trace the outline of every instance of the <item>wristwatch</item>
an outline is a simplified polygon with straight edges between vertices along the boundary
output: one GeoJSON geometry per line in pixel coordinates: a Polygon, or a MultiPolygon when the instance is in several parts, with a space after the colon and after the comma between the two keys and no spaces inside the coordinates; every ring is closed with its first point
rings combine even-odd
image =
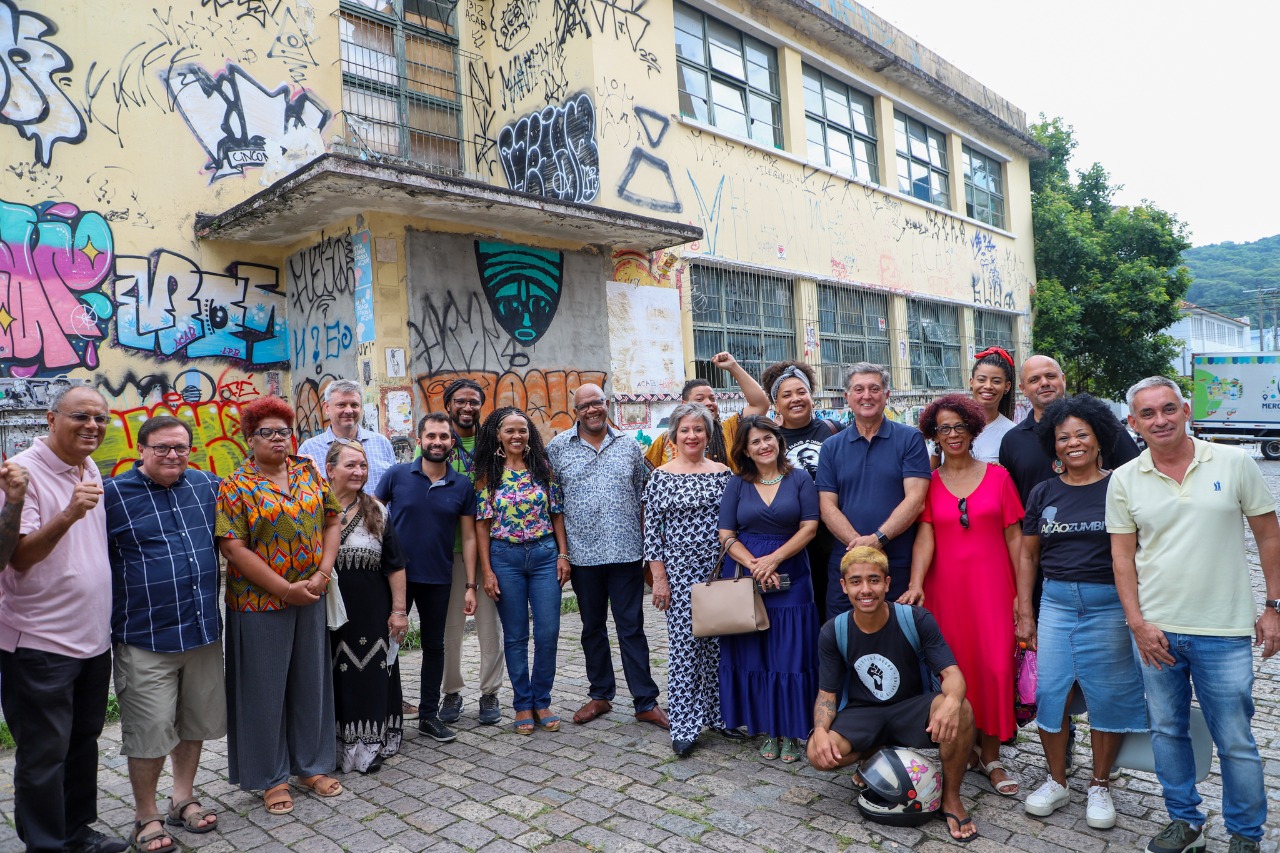
{"type": "Polygon", "coordinates": [[[465,589],[472,590],[477,590],[479,586],[475,583],[465,583],[464,585],[465,589]]]}
{"type": "Polygon", "coordinates": [[[881,530],[877,529],[874,534],[876,537],[880,545],[884,545],[888,541],[889,537],[881,530]]]}
{"type": "Polygon", "coordinates": [[[1265,600],[1265,608],[1274,610],[1278,613],[1280,613],[1280,599],[1276,599],[1272,600],[1265,600]]]}

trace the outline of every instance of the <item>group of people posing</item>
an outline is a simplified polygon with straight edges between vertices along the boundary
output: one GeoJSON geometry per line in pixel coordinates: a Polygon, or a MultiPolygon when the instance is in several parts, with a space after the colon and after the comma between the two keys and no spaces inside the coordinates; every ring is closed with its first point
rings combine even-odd
{"type": "Polygon", "coordinates": [[[262,794],[269,814],[290,813],[296,788],[324,798],[344,793],[334,771],[371,773],[400,748],[406,719],[434,742],[451,742],[464,709],[461,647],[464,619],[474,615],[480,650],[478,722],[499,725],[504,663],[516,735],[561,728],[553,700],[563,587],[570,582],[579,603],[589,696],[571,719],[581,725],[612,712],[617,690],[606,622],[611,611],[634,718],[667,730],[676,756],[689,756],[707,728],[734,741],[760,735],[759,756],[834,771],[886,745],[939,748],[944,780],[940,809],[955,841],[977,837],[958,792],[966,767],[986,774],[997,794],[1017,796],[1020,785],[1001,764],[1000,744],[1015,737],[1015,651],[1039,651],[1036,719],[1049,775],[1024,801],[1026,812],[1045,817],[1069,801],[1072,702],[1088,707],[1092,752],[1086,821],[1098,829],[1116,823],[1108,786],[1123,735],[1148,730],[1171,821],[1148,846],[1155,853],[1202,848],[1204,827],[1189,731],[1191,682],[1220,755],[1230,853],[1257,851],[1266,812],[1262,765],[1251,733],[1252,641],[1269,657],[1280,647],[1280,600],[1270,600],[1256,620],[1240,516],[1249,520],[1270,595],[1280,599],[1280,532],[1273,498],[1248,455],[1187,436],[1188,407],[1173,381],[1154,376],[1129,389],[1130,424],[1149,445],[1143,453],[1104,404],[1086,395],[1067,397],[1061,368],[1041,355],[1016,368],[1007,352],[995,347],[977,355],[967,395],[946,395],[924,408],[917,429],[886,418],[890,375],[881,365],[853,364],[846,377],[849,426],[814,416],[815,372],[801,361],[772,365],[757,382],[726,352],[713,359],[742,389],[743,411],[721,418],[715,390],[702,379],[688,382],[663,434],[646,449],[609,423],[604,389],[584,384],[573,395],[577,424],[545,443],[526,412],[501,407],[482,419],[484,388],[460,378],[443,389],[444,410],[420,419],[415,459],[397,464],[388,439],[360,426],[361,388],[343,379],[326,386],[327,429],[293,449],[293,409],[280,398],[261,398],[240,409],[249,458],[225,480],[188,467],[192,433],[179,418],[154,416],[137,430],[138,463],[104,483],[91,457],[108,427],[107,403],[91,387],[68,386],[49,402],[49,435],[0,467],[0,702],[17,742],[14,822],[29,851],[171,850],[175,831],[208,833],[218,820],[193,791],[203,741],[227,736],[230,782],[262,794]],[[137,814],[129,842],[95,832],[97,744],[113,673],[137,814]],[[693,636],[692,587],[742,572],[759,587],[770,619],[767,631],[716,638],[693,636]],[[660,706],[642,621],[646,584],[669,632],[668,708],[660,706]],[[404,701],[397,657],[417,607],[423,654],[417,707],[404,701]],[[166,808],[157,808],[157,787],[166,756],[172,759],[173,789],[166,808]],[[226,560],[225,629],[218,613],[219,555],[226,560]],[[1012,420],[1015,386],[1033,407],[1019,424],[1012,420]]]}

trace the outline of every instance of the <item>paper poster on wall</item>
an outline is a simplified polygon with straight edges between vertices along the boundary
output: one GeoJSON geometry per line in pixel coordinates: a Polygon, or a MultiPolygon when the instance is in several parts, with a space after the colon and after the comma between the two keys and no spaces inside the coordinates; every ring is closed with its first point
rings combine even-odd
{"type": "Polygon", "coordinates": [[[350,236],[353,252],[353,262],[352,266],[355,277],[355,297],[356,343],[365,343],[375,339],[373,289],[373,273],[371,253],[371,234],[365,230],[354,233],[350,236]]]}
{"type": "Polygon", "coordinates": [[[404,378],[406,374],[405,349],[401,348],[389,348],[384,349],[386,364],[386,374],[388,378],[404,378]]]}
{"type": "Polygon", "coordinates": [[[412,392],[409,387],[383,387],[382,392],[382,407],[385,414],[386,432],[387,436],[400,435],[412,434],[413,403],[412,392]]]}
{"type": "Polygon", "coordinates": [[[685,380],[685,372],[678,291],[673,288],[638,285],[607,281],[608,324],[612,361],[612,391],[616,394],[634,394],[657,395],[679,393],[685,380]]]}

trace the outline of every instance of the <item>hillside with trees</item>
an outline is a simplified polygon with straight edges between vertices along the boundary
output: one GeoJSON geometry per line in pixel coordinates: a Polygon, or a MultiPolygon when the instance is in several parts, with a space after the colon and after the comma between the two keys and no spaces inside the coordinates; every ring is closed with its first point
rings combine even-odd
{"type": "MultiPolygon", "coordinates": [[[[1261,327],[1258,316],[1258,293],[1249,291],[1276,289],[1275,297],[1280,305],[1280,234],[1249,243],[1228,242],[1192,248],[1183,252],[1182,259],[1194,279],[1186,297],[1190,302],[1232,317],[1249,315],[1254,329],[1261,327]]],[[[1267,326],[1272,324],[1272,294],[1264,294],[1267,326]]]]}

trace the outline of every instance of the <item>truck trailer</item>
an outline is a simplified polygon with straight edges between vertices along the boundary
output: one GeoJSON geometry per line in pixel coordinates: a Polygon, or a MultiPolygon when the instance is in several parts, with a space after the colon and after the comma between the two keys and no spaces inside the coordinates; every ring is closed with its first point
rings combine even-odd
{"type": "Polygon", "coordinates": [[[1280,460],[1280,352],[1197,354],[1192,356],[1192,433],[1205,441],[1225,443],[1257,443],[1265,459],[1280,460]]]}

